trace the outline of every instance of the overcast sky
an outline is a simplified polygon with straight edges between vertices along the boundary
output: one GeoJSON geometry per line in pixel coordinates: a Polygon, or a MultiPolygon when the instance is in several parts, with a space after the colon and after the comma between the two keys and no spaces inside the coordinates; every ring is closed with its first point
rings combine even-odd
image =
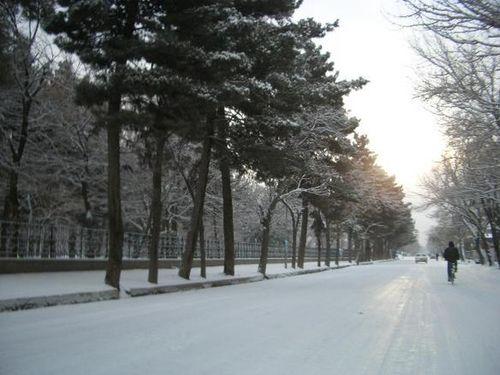
{"type": "MultiPolygon", "coordinates": [[[[436,118],[426,110],[423,103],[415,97],[415,88],[418,78],[415,70],[419,61],[409,44],[412,37],[410,30],[403,30],[391,22],[390,14],[395,14],[401,11],[398,0],[304,0],[303,4],[296,14],[297,18],[311,17],[321,22],[332,22],[338,19],[340,26],[320,42],[324,49],[330,52],[336,67],[340,72],[340,77],[347,80],[361,76],[371,81],[363,89],[350,95],[345,102],[352,115],[361,120],[360,132],[368,135],[371,149],[378,155],[378,163],[389,173],[395,175],[398,182],[402,184],[409,200],[418,204],[415,194],[418,190],[419,179],[439,158],[444,146],[443,138],[440,133],[436,118]]],[[[425,213],[414,213],[413,216],[416,220],[420,243],[425,246],[426,231],[432,223],[425,213]]]]}

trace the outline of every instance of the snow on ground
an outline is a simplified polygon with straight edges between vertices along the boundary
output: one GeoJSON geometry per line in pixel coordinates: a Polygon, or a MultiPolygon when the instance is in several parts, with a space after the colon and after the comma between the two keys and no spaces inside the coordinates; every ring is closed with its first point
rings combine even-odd
{"type": "Polygon", "coordinates": [[[415,264],[411,261],[397,261],[227,287],[207,289],[171,294],[4,313],[0,314],[0,374],[51,374],[180,374],[184,375],[265,374],[454,374],[500,375],[500,329],[498,323],[500,308],[500,270],[472,264],[460,265],[456,286],[446,283],[445,263],[432,261],[427,264],[415,264]]]}
{"type": "MultiPolygon", "coordinates": [[[[30,297],[36,297],[74,293],[105,291],[114,289],[104,284],[105,271],[72,271],[67,272],[28,273],[20,274],[6,274],[0,275],[0,300],[30,297]]],[[[228,276],[223,273],[223,267],[207,267],[207,279],[200,278],[200,268],[193,268],[189,282],[177,275],[178,269],[159,269],[158,285],[175,285],[198,282],[207,280],[209,281],[259,275],[256,264],[236,265],[235,270],[235,277],[228,276]]],[[[147,282],[148,271],[143,269],[123,270],[121,277],[121,286],[125,289],[151,286],[156,285],[147,282]]],[[[269,264],[266,269],[269,275],[295,272],[289,266],[285,269],[283,264],[269,264]]],[[[304,269],[313,269],[318,268],[315,262],[305,264],[304,269]]]]}
{"type": "MultiPolygon", "coordinates": [[[[228,276],[223,273],[223,266],[207,267],[207,278],[203,279],[200,275],[200,268],[193,268],[191,274],[189,282],[193,283],[208,280],[212,280],[231,279],[235,277],[243,277],[256,276],[260,275],[257,270],[257,264],[248,264],[244,265],[235,265],[235,276],[228,276]]],[[[129,270],[123,272],[121,283],[125,288],[134,287],[145,287],[155,285],[147,282],[147,270],[129,270]]],[[[158,285],[174,285],[183,284],[188,281],[178,276],[178,269],[160,269],[158,276],[158,285]]],[[[284,268],[284,264],[279,263],[267,265],[266,274],[272,274],[293,273],[294,271],[288,263],[288,268],[284,268]]],[[[314,262],[304,263],[304,269],[317,269],[317,263],[314,262]]]]}
{"type": "Polygon", "coordinates": [[[7,274],[0,275],[0,300],[19,298],[48,296],[51,295],[58,295],[70,293],[76,293],[113,290],[113,288],[104,284],[104,271],[81,271],[77,272],[57,272],[35,273],[7,274]]]}

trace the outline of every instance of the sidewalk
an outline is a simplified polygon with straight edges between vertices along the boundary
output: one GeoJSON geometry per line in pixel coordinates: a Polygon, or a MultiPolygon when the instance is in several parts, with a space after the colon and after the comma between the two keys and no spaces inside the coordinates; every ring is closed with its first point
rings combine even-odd
{"type": "MultiPolygon", "coordinates": [[[[257,272],[257,264],[237,265],[235,276],[223,275],[223,266],[207,267],[207,279],[200,278],[200,268],[192,268],[190,281],[177,276],[178,269],[159,269],[158,284],[147,283],[147,270],[142,269],[121,271],[121,292],[104,284],[105,271],[82,271],[9,274],[0,275],[0,312],[65,304],[71,304],[131,297],[153,294],[165,293],[260,281],[264,280],[263,276],[257,272]]],[[[317,267],[315,262],[305,263],[304,269],[298,269],[284,268],[283,264],[271,264],[267,266],[266,278],[270,279],[305,274],[350,266],[349,262],[341,262],[338,268],[333,262],[332,267],[317,267]]]]}

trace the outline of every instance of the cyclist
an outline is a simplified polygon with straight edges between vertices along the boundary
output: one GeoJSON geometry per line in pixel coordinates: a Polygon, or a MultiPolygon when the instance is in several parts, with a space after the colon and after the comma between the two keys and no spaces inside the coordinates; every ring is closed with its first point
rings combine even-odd
{"type": "Polygon", "coordinates": [[[443,256],[446,261],[447,261],[447,265],[448,281],[451,282],[452,280],[452,267],[453,267],[456,273],[457,267],[457,262],[460,257],[458,249],[454,246],[454,242],[450,241],[447,248],[444,251],[443,256]]]}

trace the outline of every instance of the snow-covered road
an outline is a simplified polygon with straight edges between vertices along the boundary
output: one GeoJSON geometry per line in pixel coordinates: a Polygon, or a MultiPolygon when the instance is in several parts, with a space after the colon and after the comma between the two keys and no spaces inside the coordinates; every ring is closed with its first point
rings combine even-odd
{"type": "Polygon", "coordinates": [[[500,374],[500,270],[473,265],[461,265],[456,286],[445,283],[445,263],[431,261],[427,264],[398,261],[242,285],[131,299],[4,313],[0,313],[0,374],[51,374],[122,374],[173,375],[316,374],[500,374]]]}

